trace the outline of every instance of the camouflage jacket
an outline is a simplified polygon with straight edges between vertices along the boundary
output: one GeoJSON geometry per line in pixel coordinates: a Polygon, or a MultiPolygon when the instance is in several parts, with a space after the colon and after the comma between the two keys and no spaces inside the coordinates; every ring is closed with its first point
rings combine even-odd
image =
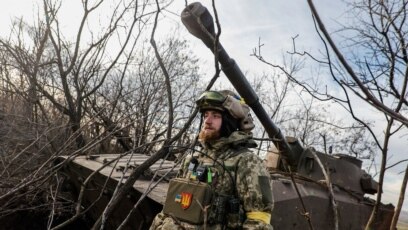
{"type": "MultiPolygon", "coordinates": [[[[204,166],[210,173],[211,177],[206,177],[206,182],[211,185],[215,197],[227,197],[226,202],[230,202],[233,199],[240,209],[231,214],[227,207],[222,214],[216,208],[217,204],[213,201],[208,215],[208,223],[205,229],[272,229],[270,222],[270,218],[273,206],[271,189],[269,175],[261,159],[248,149],[252,147],[256,147],[256,143],[253,141],[251,136],[243,132],[236,131],[227,138],[220,138],[219,140],[209,143],[202,143],[203,147],[203,151],[194,153],[193,156],[186,157],[179,173],[179,177],[192,178],[196,176],[189,170],[193,158],[197,159],[198,166],[204,166]],[[217,218],[225,224],[220,224],[215,221],[217,218]]],[[[204,226],[195,226],[177,221],[161,213],[154,219],[151,229],[204,229],[204,226]]]]}

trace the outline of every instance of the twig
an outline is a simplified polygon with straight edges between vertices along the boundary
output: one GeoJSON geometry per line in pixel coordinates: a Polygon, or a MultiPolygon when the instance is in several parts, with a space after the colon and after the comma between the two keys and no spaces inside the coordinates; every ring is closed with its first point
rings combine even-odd
{"type": "Polygon", "coordinates": [[[315,152],[314,150],[310,151],[316,160],[322,171],[323,175],[324,175],[326,184],[329,191],[330,198],[332,206],[334,217],[335,230],[338,230],[339,228],[339,221],[338,206],[334,196],[333,187],[331,182],[330,177],[327,172],[324,166],[315,152]]]}

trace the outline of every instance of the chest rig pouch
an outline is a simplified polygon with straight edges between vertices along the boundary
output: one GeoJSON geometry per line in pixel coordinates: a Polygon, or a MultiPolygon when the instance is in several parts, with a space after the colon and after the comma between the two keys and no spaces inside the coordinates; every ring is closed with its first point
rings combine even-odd
{"type": "Polygon", "coordinates": [[[209,205],[211,201],[212,193],[211,186],[206,183],[198,181],[193,181],[186,178],[175,178],[170,181],[167,195],[163,210],[164,213],[173,217],[177,218],[179,220],[198,225],[204,223],[204,208],[209,205]]]}

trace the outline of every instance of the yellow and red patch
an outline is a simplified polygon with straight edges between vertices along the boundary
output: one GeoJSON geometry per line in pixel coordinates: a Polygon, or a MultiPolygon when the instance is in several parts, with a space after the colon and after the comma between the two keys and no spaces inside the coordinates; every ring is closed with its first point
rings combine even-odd
{"type": "Polygon", "coordinates": [[[175,198],[175,202],[180,203],[181,203],[181,207],[184,209],[188,209],[190,206],[192,202],[193,193],[184,192],[180,193],[182,194],[177,194],[175,198]]]}

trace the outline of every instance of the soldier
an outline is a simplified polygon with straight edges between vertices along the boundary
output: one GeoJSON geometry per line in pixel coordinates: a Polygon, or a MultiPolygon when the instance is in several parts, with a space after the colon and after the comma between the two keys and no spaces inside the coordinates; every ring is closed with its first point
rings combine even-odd
{"type": "Polygon", "coordinates": [[[243,100],[231,91],[225,90],[223,91],[206,91],[196,102],[202,115],[203,123],[199,136],[199,140],[203,151],[198,151],[184,159],[178,178],[171,180],[163,211],[156,216],[150,229],[170,230],[183,229],[272,229],[270,222],[273,205],[269,175],[260,158],[248,149],[256,147],[250,131],[255,127],[248,107],[243,100]]]}

